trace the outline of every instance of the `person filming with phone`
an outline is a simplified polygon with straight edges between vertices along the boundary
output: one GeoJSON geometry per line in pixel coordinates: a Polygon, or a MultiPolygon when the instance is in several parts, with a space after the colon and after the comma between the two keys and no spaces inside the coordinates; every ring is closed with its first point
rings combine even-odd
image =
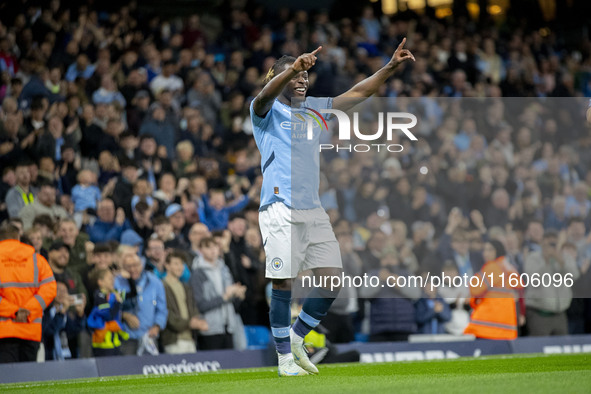
{"type": "Polygon", "coordinates": [[[78,351],[75,346],[77,342],[68,339],[76,338],[85,326],[85,297],[81,294],[69,295],[67,285],[63,282],[57,280],[57,289],[56,296],[53,302],[46,310],[43,316],[43,341],[46,360],[60,360],[76,358],[78,351]]]}

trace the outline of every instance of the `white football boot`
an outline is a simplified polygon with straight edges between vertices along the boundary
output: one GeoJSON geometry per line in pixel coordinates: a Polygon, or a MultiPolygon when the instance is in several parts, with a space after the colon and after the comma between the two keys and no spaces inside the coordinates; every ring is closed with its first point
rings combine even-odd
{"type": "Polygon", "coordinates": [[[318,374],[319,372],[317,368],[310,360],[308,356],[308,353],[304,345],[304,339],[298,335],[291,328],[290,335],[291,349],[295,363],[306,371],[311,374],[318,374]]]}
{"type": "Polygon", "coordinates": [[[296,364],[291,354],[286,355],[278,354],[279,363],[278,364],[278,374],[281,378],[281,376],[301,376],[308,375],[308,372],[296,364]]]}

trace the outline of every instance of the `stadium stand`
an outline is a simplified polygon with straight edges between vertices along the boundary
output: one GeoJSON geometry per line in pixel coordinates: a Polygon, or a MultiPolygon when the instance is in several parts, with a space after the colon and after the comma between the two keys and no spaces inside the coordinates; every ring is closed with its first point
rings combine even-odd
{"type": "MultiPolygon", "coordinates": [[[[59,241],[72,276],[85,278],[85,293],[71,283],[70,294],[93,293],[97,287],[86,280],[99,258],[92,253],[96,243],[116,277],[116,289],[126,289],[121,329],[133,333],[133,354],[139,347],[150,353],[167,317],[163,286],[149,283],[165,278],[164,255],[175,251],[184,254],[187,275],[179,279],[186,284],[212,281],[204,274],[193,282],[188,275],[219,254],[227,292],[200,288],[200,314],[221,330],[204,336],[193,330],[198,349],[220,348],[202,343],[212,336],[237,349],[265,347],[269,342],[264,255],[257,214],[261,181],[260,156],[254,142],[248,109],[272,63],[283,54],[295,56],[323,45],[316,66],[310,71],[310,96],[334,96],[384,65],[404,36],[417,61],[403,65],[378,95],[390,98],[504,98],[469,116],[443,110],[445,101],[433,101],[422,110],[433,119],[433,127],[422,131],[420,142],[395,155],[372,155],[370,160],[332,151],[323,154],[321,200],[330,216],[340,245],[346,273],[352,275],[384,269],[402,275],[441,271],[476,274],[482,266],[484,243],[493,239],[504,243],[507,260],[522,274],[547,261],[572,260],[575,295],[562,287],[559,304],[543,303],[554,295],[522,293],[517,315],[519,336],[591,333],[591,302],[575,292],[591,285],[591,140],[584,107],[566,119],[547,115],[553,100],[591,96],[591,42],[588,31],[572,41],[563,21],[581,10],[562,8],[554,25],[535,13],[526,24],[521,18],[473,21],[464,16],[441,18],[431,9],[419,15],[409,11],[388,17],[369,5],[351,16],[320,10],[307,12],[282,8],[275,12],[255,2],[227,1],[203,14],[161,16],[133,0],[108,9],[95,2],[56,0],[41,2],[27,0],[1,6],[0,27],[0,219],[21,227],[23,240],[62,265],[54,247],[59,241]],[[505,97],[527,97],[547,104],[525,111],[526,117],[510,117],[511,102],[505,97]],[[140,255],[142,265],[130,274],[123,268],[131,253],[140,255]],[[140,304],[155,309],[133,314],[140,304]],[[231,315],[236,310],[236,321],[219,321],[231,315]],[[62,232],[76,224],[74,236],[62,232]],[[420,167],[428,167],[428,175],[419,176],[420,167]],[[550,321],[554,330],[537,327],[550,321]],[[213,253],[210,238],[217,244],[213,253]]],[[[388,300],[404,306],[372,309],[372,303],[347,292],[349,303],[335,303],[328,317],[326,336],[333,344],[368,338],[399,340],[418,333],[415,296],[388,300]],[[405,326],[393,311],[404,309],[405,326]]],[[[432,332],[428,313],[441,307],[422,300],[421,332],[461,334],[466,324],[470,296],[448,289],[441,294],[448,317],[432,332]]],[[[90,357],[91,338],[87,331],[68,341],[70,352],[50,352],[46,356],[90,357]]],[[[177,324],[186,331],[189,313],[179,307],[177,324]]]]}

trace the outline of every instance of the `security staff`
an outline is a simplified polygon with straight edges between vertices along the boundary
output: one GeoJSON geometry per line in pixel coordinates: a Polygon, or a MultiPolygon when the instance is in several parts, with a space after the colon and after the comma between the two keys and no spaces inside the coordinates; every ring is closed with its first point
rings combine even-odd
{"type": "Polygon", "coordinates": [[[519,299],[519,294],[522,290],[518,282],[514,287],[509,279],[517,275],[516,269],[507,261],[505,248],[499,240],[490,240],[484,245],[483,256],[487,262],[477,276],[481,278],[479,285],[471,287],[470,291],[472,296],[471,303],[473,310],[469,323],[463,334],[472,334],[478,338],[504,340],[511,340],[517,338],[518,332],[517,306],[515,301],[519,299]]]}
{"type": "Polygon", "coordinates": [[[18,228],[8,224],[0,227],[0,363],[8,363],[26,361],[35,361],[42,335],[42,318],[44,309],[52,302],[56,295],[56,283],[51,268],[44,257],[36,253],[33,247],[20,242],[18,228]]]}
{"type": "Polygon", "coordinates": [[[36,190],[33,189],[30,184],[31,178],[29,170],[29,162],[21,162],[16,165],[15,171],[16,179],[16,185],[9,190],[6,195],[6,204],[8,212],[10,218],[18,217],[21,209],[30,204],[34,203],[36,190]]]}

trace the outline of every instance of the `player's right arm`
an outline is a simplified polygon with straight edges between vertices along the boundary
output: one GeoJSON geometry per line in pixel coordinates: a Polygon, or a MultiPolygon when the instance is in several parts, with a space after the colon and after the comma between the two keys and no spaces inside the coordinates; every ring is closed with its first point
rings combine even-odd
{"type": "Polygon", "coordinates": [[[279,74],[271,79],[264,87],[254,100],[253,105],[254,112],[260,117],[265,117],[270,110],[274,101],[281,93],[289,81],[301,72],[309,70],[315,63],[317,58],[316,55],[322,48],[321,46],[312,52],[303,54],[298,57],[295,62],[279,74]]]}

